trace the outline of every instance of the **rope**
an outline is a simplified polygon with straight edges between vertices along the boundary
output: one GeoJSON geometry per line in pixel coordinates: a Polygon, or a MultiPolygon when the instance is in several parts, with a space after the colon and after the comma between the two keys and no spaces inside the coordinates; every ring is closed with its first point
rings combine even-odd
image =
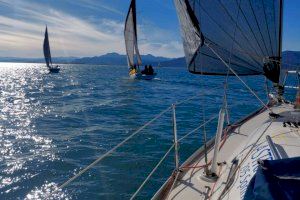
{"type": "Polygon", "coordinates": [[[244,82],[232,68],[228,65],[216,51],[211,47],[210,46],[208,43],[204,42],[205,45],[220,59],[226,67],[228,67],[229,70],[238,78],[251,93],[258,99],[263,106],[271,112],[273,111],[263,102],[251,88],[244,82]]]}
{"type": "MultiPolygon", "coordinates": [[[[197,165],[199,162],[194,166],[186,166],[179,168],[182,169],[193,169],[200,168],[200,169],[208,166],[212,163],[210,162],[212,161],[208,162],[208,164],[201,165],[197,165]]],[[[200,159],[199,161],[201,161],[200,159]]]]}
{"type": "MultiPolygon", "coordinates": [[[[217,183],[217,180],[213,185],[213,186],[209,195],[209,200],[210,200],[213,194],[214,194],[214,190],[217,183]]],[[[221,172],[222,168],[222,165],[219,166],[219,171],[217,176],[220,177],[221,172]]]]}
{"type": "Polygon", "coordinates": [[[164,114],[172,108],[170,107],[168,107],[168,108],[161,112],[155,117],[142,126],[129,136],[113,148],[101,156],[89,165],[83,169],[67,181],[57,188],[54,192],[65,187],[77,178],[94,166],[109,155],[125,143],[141,131],[152,123],[159,118],[164,114]]]}
{"type": "Polygon", "coordinates": [[[173,148],[174,148],[175,144],[173,144],[169,149],[158,163],[150,173],[140,186],[132,196],[130,199],[130,200],[134,199],[146,183],[157,169],[160,165],[165,159],[169,153],[170,153],[173,148]]]}

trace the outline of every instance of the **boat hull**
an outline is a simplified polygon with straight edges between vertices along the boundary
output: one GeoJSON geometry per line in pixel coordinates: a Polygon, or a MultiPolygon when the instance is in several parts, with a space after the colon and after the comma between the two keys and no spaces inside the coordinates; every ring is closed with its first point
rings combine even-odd
{"type": "Polygon", "coordinates": [[[61,68],[49,68],[49,72],[52,73],[59,73],[60,69],[61,68]]]}
{"type": "Polygon", "coordinates": [[[156,73],[152,74],[154,75],[147,75],[143,74],[141,77],[142,80],[151,80],[155,78],[156,77],[156,73]]]}
{"type": "Polygon", "coordinates": [[[139,73],[132,73],[134,74],[129,74],[130,79],[141,79],[139,78],[143,75],[139,73]]]}
{"type": "Polygon", "coordinates": [[[134,73],[136,74],[130,74],[130,79],[141,80],[151,80],[155,78],[157,74],[155,73],[152,75],[147,75],[139,73],[134,73]]]}

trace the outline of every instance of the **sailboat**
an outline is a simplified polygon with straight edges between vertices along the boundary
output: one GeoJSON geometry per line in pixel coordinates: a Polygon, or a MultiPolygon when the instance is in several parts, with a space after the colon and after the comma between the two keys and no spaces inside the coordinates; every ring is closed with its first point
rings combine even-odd
{"type": "Polygon", "coordinates": [[[53,67],[52,61],[50,49],[48,34],[47,26],[46,25],[45,34],[43,45],[44,58],[45,58],[46,65],[48,68],[50,73],[57,73],[61,70],[60,69],[58,65],[54,66],[53,67]]]}
{"type": "Polygon", "coordinates": [[[127,60],[130,71],[129,70],[129,75],[131,79],[140,79],[149,80],[153,79],[156,75],[156,73],[150,74],[152,75],[142,74],[139,68],[142,64],[142,60],[139,51],[138,47],[137,32],[137,28],[136,7],[136,2],[135,0],[131,0],[130,6],[128,12],[125,22],[124,36],[125,40],[126,52],[127,56],[127,60]],[[137,63],[135,62],[137,59],[137,63]]]}
{"type": "MultiPolygon", "coordinates": [[[[224,95],[224,102],[220,110],[218,124],[216,128],[216,136],[207,142],[205,131],[203,131],[204,145],[197,150],[191,157],[184,161],[182,165],[178,165],[178,151],[175,155],[175,169],[170,177],[152,199],[190,199],[273,199],[299,199],[300,195],[299,187],[300,167],[300,89],[296,98],[296,102],[287,102],[283,96],[284,88],[281,70],[282,62],[282,34],[283,0],[216,1],[182,0],[174,0],[179,20],[188,70],[192,73],[202,75],[213,75],[236,76],[257,101],[263,105],[260,109],[234,123],[230,123],[228,119],[228,113],[226,93],[224,95]],[[273,83],[277,95],[270,95],[268,104],[263,102],[241,77],[243,75],[259,75],[263,75],[273,83]],[[224,129],[224,121],[228,122],[224,129]]],[[[176,149],[177,141],[175,140],[174,144],[176,149]]]]}

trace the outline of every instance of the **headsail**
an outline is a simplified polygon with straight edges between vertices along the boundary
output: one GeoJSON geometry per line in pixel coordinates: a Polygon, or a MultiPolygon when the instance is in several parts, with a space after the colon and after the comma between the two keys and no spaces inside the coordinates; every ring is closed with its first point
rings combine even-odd
{"type": "Polygon", "coordinates": [[[50,48],[48,35],[47,26],[46,27],[44,41],[43,45],[43,49],[45,61],[47,65],[48,68],[50,68],[52,64],[52,62],[50,48]]]}
{"type": "Polygon", "coordinates": [[[228,69],[216,56],[204,43],[213,48],[230,66],[238,75],[250,75],[263,74],[272,81],[278,83],[280,68],[279,62],[281,59],[281,30],[282,0],[251,0],[247,1],[239,0],[212,0],[208,1],[194,0],[174,0],[181,26],[181,30],[186,58],[189,71],[193,73],[215,75],[234,75],[228,69]]]}
{"type": "Polygon", "coordinates": [[[124,34],[125,40],[126,50],[128,62],[128,65],[132,67],[135,63],[135,54],[138,62],[137,64],[140,65],[142,64],[141,57],[138,49],[137,34],[137,29],[136,10],[136,1],[134,0],[132,0],[130,5],[128,13],[126,18],[124,34]]]}

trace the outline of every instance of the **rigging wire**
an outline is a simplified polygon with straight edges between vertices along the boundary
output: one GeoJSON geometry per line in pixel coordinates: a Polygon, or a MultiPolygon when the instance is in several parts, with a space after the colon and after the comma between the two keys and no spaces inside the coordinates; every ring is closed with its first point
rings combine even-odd
{"type": "Polygon", "coordinates": [[[243,84],[260,102],[262,105],[272,113],[273,113],[272,109],[265,104],[259,97],[247,84],[247,83],[244,82],[235,71],[231,68],[217,52],[206,42],[204,42],[204,46],[205,45],[220,59],[227,68],[228,66],[228,70],[229,68],[230,70],[243,84]]]}
{"type": "MultiPolygon", "coordinates": [[[[206,128],[205,124],[206,120],[205,104],[205,97],[204,93],[201,95],[202,99],[202,110],[203,124],[203,133],[204,149],[205,153],[204,158],[205,156],[205,162],[206,166],[204,168],[204,172],[207,174],[209,174],[208,164],[207,145],[207,139],[206,128]]],[[[201,69],[202,77],[200,81],[200,87],[203,88],[205,87],[203,74],[201,69]]],[[[200,65],[202,69],[203,59],[200,59],[200,65]]],[[[201,57],[201,54],[200,55],[201,57]]],[[[195,66],[195,63],[194,64],[195,66]]]]}
{"type": "MultiPolygon", "coordinates": [[[[219,28],[220,29],[232,40],[236,43],[239,48],[244,48],[241,44],[236,41],[234,37],[219,24],[209,13],[209,12],[204,9],[205,8],[200,7],[205,13],[219,28]]],[[[248,65],[248,69],[249,67],[250,66],[255,67],[257,66],[255,66],[249,62],[245,60],[242,59],[244,58],[239,57],[239,59],[246,63],[248,65]]],[[[246,50],[245,53],[246,51],[245,55],[246,54],[250,57],[252,61],[256,62],[257,61],[253,58],[251,56],[246,50]]],[[[227,51],[228,51],[228,50],[222,47],[224,49],[227,51]]]]}
{"type": "Polygon", "coordinates": [[[134,199],[143,187],[153,174],[160,165],[165,159],[174,147],[175,145],[173,142],[173,144],[168,150],[162,158],[153,169],[149,174],[147,177],[136,191],[131,197],[130,200],[134,199]]]}
{"type": "Polygon", "coordinates": [[[265,78],[265,87],[267,98],[267,99],[271,99],[270,98],[269,96],[270,92],[268,85],[268,81],[266,77],[265,78]]]}
{"type": "Polygon", "coordinates": [[[265,38],[264,38],[262,33],[261,28],[259,25],[257,17],[254,11],[254,9],[251,1],[249,1],[250,9],[251,7],[250,11],[251,10],[255,20],[255,24],[256,24],[259,31],[260,35],[262,39],[263,44],[267,53],[268,56],[268,49],[266,45],[265,38]]]}
{"type": "MultiPolygon", "coordinates": [[[[227,69],[227,73],[225,82],[224,87],[224,96],[223,107],[225,108],[227,124],[228,126],[230,123],[230,118],[228,108],[228,103],[227,99],[228,91],[228,81],[229,71],[231,70],[227,69]]],[[[231,65],[232,53],[235,42],[234,42],[235,40],[237,28],[237,22],[239,15],[239,9],[235,20],[236,21],[234,30],[233,41],[230,52],[229,62],[229,66],[231,65]]],[[[238,6],[240,6],[241,0],[240,1],[238,6]]]]}
{"type": "Polygon", "coordinates": [[[199,129],[203,127],[209,123],[213,120],[217,118],[218,116],[219,115],[215,115],[213,116],[208,120],[206,121],[202,124],[186,134],[176,141],[178,141],[178,143],[190,135],[194,133],[199,130],[199,129]]]}
{"type": "Polygon", "coordinates": [[[142,126],[131,134],[131,135],[126,138],[121,142],[113,148],[102,155],[97,159],[86,167],[80,171],[75,175],[68,180],[57,188],[56,190],[51,193],[52,194],[57,191],[61,189],[62,189],[68,185],[73,181],[83,174],[98,163],[109,155],[137,134],[141,131],[159,118],[171,109],[171,106],[169,106],[169,107],[161,112],[156,116],[142,126]]]}
{"type": "MultiPolygon", "coordinates": [[[[136,135],[145,128],[151,124],[163,115],[173,108],[170,106],[164,110],[157,115],[134,132],[113,148],[101,156],[93,162],[84,168],[72,177],[62,184],[56,189],[48,195],[45,197],[47,198],[51,195],[59,191],[67,186],[76,179],[93,167],[97,164],[102,160],[108,156],[113,152],[120,147],[129,140],[136,135]]],[[[189,132],[184,136],[179,139],[178,142],[182,140],[198,130],[206,124],[207,124],[217,117],[217,115],[215,115],[209,120],[199,126],[193,130],[189,132]]],[[[174,105],[180,105],[197,97],[201,95],[203,93],[198,94],[191,97],[178,102],[174,105]]],[[[165,156],[173,149],[174,145],[175,144],[173,144],[168,151],[165,156]]],[[[153,169],[153,173],[149,174],[149,178],[148,179],[150,178],[156,169],[154,171],[153,169]]],[[[160,165],[162,161],[161,162],[157,164],[160,165]]],[[[144,184],[148,181],[146,180],[144,184]]],[[[166,157],[162,158],[165,159],[165,158],[166,157]]],[[[219,87],[214,87],[217,88],[219,87]]]]}

